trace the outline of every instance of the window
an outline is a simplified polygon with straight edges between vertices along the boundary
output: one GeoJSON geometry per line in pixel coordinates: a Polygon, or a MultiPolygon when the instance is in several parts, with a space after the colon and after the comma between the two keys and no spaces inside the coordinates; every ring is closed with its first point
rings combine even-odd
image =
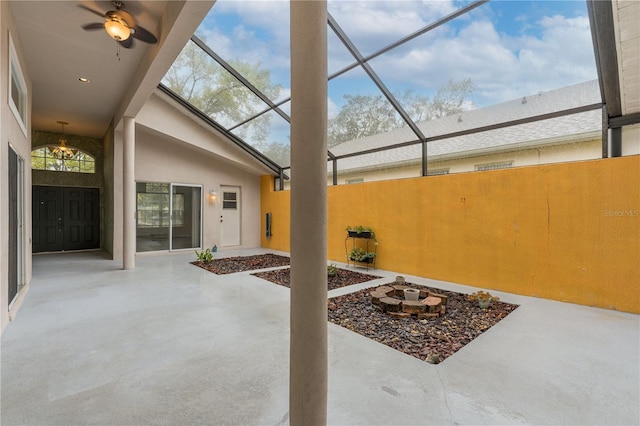
{"type": "MultiPolygon", "coordinates": [[[[169,195],[169,184],[157,183],[146,183],[142,184],[138,184],[137,203],[137,228],[161,228],[168,227],[170,222],[169,195]]],[[[173,227],[181,227],[184,223],[184,194],[173,194],[173,227]]]]}
{"type": "Polygon", "coordinates": [[[223,192],[223,209],[237,209],[237,194],[234,192],[223,192]]]}
{"type": "Polygon", "coordinates": [[[8,100],[9,106],[12,112],[20,126],[26,138],[27,135],[26,125],[27,121],[27,87],[19,62],[12,38],[10,33],[9,37],[10,47],[10,59],[9,86],[8,90],[9,94],[8,100]]]}
{"type": "Polygon", "coordinates": [[[449,168],[446,168],[442,169],[428,169],[427,172],[427,176],[431,176],[444,175],[449,174],[449,168]]]}
{"type": "Polygon", "coordinates": [[[500,162],[484,164],[476,165],[475,168],[476,171],[485,171],[490,170],[503,169],[512,167],[513,161],[508,161],[506,162],[500,162]]]}
{"type": "MultiPolygon", "coordinates": [[[[138,187],[137,200],[137,223],[138,228],[157,228],[168,227],[170,219],[169,204],[169,184],[155,183],[146,183],[142,184],[145,190],[141,192],[138,187]]],[[[173,194],[173,211],[174,215],[173,222],[173,227],[178,227],[183,226],[184,220],[184,194],[173,194]]]]}
{"type": "Polygon", "coordinates": [[[55,146],[47,146],[35,149],[31,153],[31,164],[33,170],[42,170],[81,173],[95,173],[95,159],[89,154],[83,151],[78,150],[72,159],[66,160],[61,160],[54,157],[52,152],[55,146]]]}

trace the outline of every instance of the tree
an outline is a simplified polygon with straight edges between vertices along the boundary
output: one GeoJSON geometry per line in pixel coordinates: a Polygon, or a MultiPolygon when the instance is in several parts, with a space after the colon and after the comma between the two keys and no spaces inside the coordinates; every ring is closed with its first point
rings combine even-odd
{"type": "MultiPolygon", "coordinates": [[[[374,96],[368,95],[345,95],[346,102],[337,115],[329,120],[328,127],[328,145],[331,147],[343,142],[385,132],[407,125],[388,100],[381,95],[374,96]]],[[[438,90],[433,99],[418,94],[411,90],[395,96],[400,104],[415,123],[443,117],[463,111],[465,102],[474,89],[472,81],[468,79],[458,82],[449,81],[446,86],[438,90]]]]}
{"type": "Polygon", "coordinates": [[[347,102],[336,116],[328,121],[328,145],[332,146],[338,143],[373,135],[395,128],[398,120],[396,118],[397,113],[388,102],[380,95],[376,96],[362,95],[343,95],[347,102]]]}
{"type": "Polygon", "coordinates": [[[275,162],[279,165],[284,167],[290,165],[290,144],[273,141],[269,143],[263,143],[259,144],[256,148],[260,150],[267,157],[275,162]]]}
{"type": "MultiPolygon", "coordinates": [[[[169,88],[218,123],[227,128],[237,124],[266,109],[266,105],[243,84],[194,43],[188,43],[165,76],[163,82],[169,88]]],[[[229,64],[270,99],[275,99],[279,94],[282,87],[271,82],[270,71],[262,67],[260,63],[252,64],[238,60],[229,62],[229,64]]],[[[268,134],[269,116],[264,114],[233,132],[243,138],[250,134],[253,143],[264,142],[268,134]]]]}

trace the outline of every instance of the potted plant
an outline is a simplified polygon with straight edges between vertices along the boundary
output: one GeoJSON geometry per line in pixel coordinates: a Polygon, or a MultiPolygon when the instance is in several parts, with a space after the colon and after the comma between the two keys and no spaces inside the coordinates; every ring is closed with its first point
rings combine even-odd
{"type": "Polygon", "coordinates": [[[482,291],[478,291],[474,293],[467,296],[468,300],[473,301],[477,301],[479,307],[483,309],[487,309],[491,304],[493,302],[501,300],[496,296],[491,295],[489,292],[482,291]]]}
{"type": "Polygon", "coordinates": [[[363,249],[359,247],[355,247],[350,250],[348,256],[350,260],[363,263],[372,263],[375,257],[376,253],[372,252],[367,252],[363,249]]]}
{"type": "Polygon", "coordinates": [[[338,269],[334,263],[331,263],[327,268],[327,273],[329,278],[334,276],[337,275],[338,271],[338,269]]]}

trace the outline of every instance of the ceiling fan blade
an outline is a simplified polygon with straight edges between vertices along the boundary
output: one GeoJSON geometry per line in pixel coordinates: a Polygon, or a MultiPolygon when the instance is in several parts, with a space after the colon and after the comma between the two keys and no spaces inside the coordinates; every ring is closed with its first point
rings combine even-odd
{"type": "Polygon", "coordinates": [[[105,17],[105,14],[94,10],[88,7],[83,4],[79,4],[78,7],[82,8],[103,18],[105,17]]]}
{"type": "Polygon", "coordinates": [[[104,23],[89,23],[91,24],[86,24],[81,27],[85,30],[93,30],[104,29],[104,23]]]}
{"type": "Polygon", "coordinates": [[[144,28],[140,26],[136,26],[132,36],[137,39],[147,43],[153,44],[157,43],[157,38],[150,32],[144,28]]]}
{"type": "Polygon", "coordinates": [[[134,38],[130,37],[125,40],[119,42],[121,46],[128,49],[133,47],[133,39],[134,38]]]}

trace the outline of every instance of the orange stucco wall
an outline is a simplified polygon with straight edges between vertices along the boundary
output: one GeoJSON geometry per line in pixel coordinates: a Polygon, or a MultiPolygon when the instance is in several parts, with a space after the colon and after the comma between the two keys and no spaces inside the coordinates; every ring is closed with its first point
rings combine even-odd
{"type": "MultiPolygon", "coordinates": [[[[640,155],[611,159],[527,167],[493,171],[344,185],[329,188],[328,258],[337,261],[345,261],[345,225],[373,227],[379,244],[376,263],[378,268],[485,288],[617,310],[640,313],[640,155]]],[[[273,178],[266,176],[261,181],[261,213],[271,212],[273,216],[273,237],[266,239],[263,228],[262,246],[289,252],[289,191],[273,192],[273,178]]]]}

